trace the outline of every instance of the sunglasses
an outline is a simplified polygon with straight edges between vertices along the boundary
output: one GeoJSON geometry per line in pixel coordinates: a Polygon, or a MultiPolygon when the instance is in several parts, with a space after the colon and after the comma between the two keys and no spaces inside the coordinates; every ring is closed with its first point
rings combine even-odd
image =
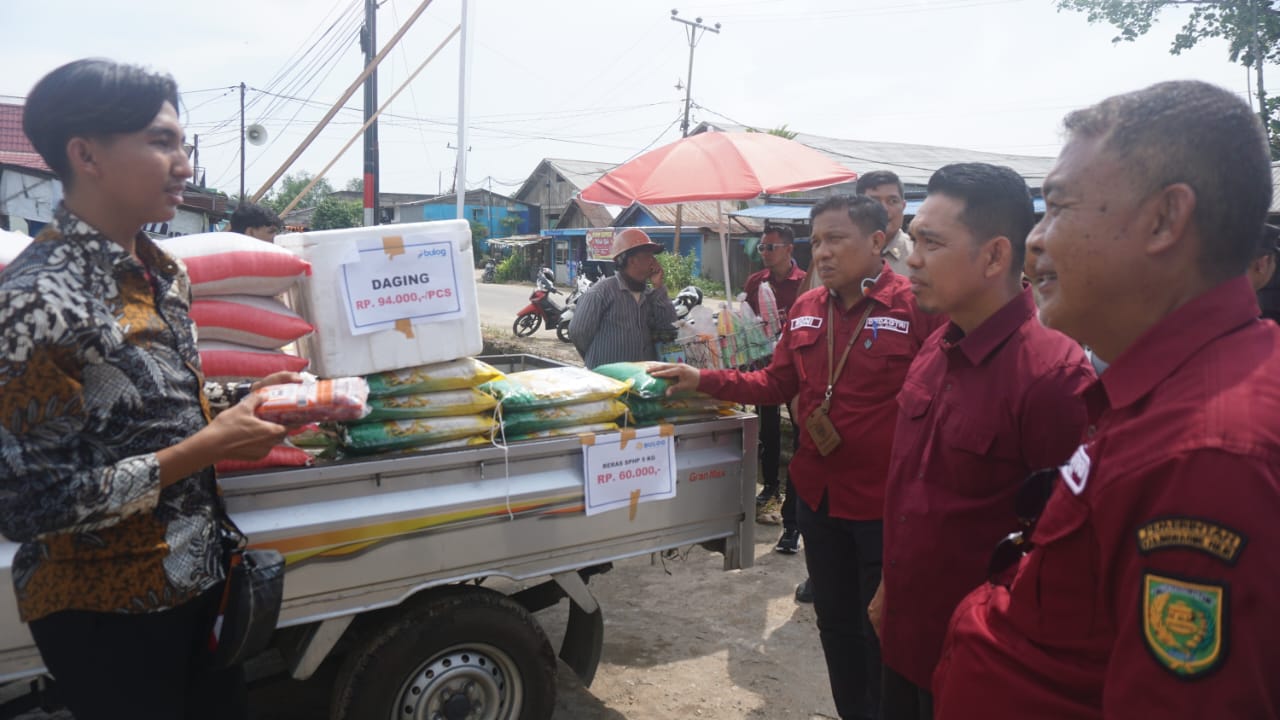
{"type": "Polygon", "coordinates": [[[1054,483],[1060,474],[1059,467],[1036,470],[1024,480],[1015,499],[1015,511],[1020,529],[1008,535],[998,543],[993,552],[988,565],[988,578],[991,583],[1008,586],[1007,571],[1035,546],[1031,539],[1038,521],[1054,488],[1054,483]]]}
{"type": "Polygon", "coordinates": [[[762,243],[758,245],[759,251],[768,252],[790,245],[790,243],[762,243]]]}

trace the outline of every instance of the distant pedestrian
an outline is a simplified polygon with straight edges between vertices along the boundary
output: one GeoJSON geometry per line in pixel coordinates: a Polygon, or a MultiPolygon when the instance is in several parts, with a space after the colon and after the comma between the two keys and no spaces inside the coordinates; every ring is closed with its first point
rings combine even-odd
{"type": "Polygon", "coordinates": [[[274,210],[258,204],[242,200],[231,215],[229,225],[230,231],[247,235],[266,242],[274,242],[275,237],[282,231],[283,227],[281,220],[274,210]]]}
{"type": "MultiPolygon", "coordinates": [[[[787,478],[785,499],[779,479],[781,448],[781,414],[779,405],[761,405],[756,408],[760,421],[758,448],[761,468],[762,489],[756,499],[758,523],[785,526],[776,548],[781,552],[794,554],[798,549],[800,535],[795,523],[793,483],[787,478]]],[[[757,247],[766,267],[747,278],[744,288],[747,303],[758,316],[761,312],[760,295],[761,287],[767,283],[774,298],[779,315],[785,321],[790,308],[805,285],[806,273],[794,261],[794,234],[789,226],[771,226],[765,230],[757,247]]]]}
{"type": "Polygon", "coordinates": [[[666,290],[664,270],[655,256],[665,249],[640,230],[632,228],[623,231],[614,240],[612,251],[616,272],[613,276],[600,280],[578,299],[569,327],[570,337],[588,369],[615,362],[657,360],[655,334],[674,330],[675,310],[666,290]]]}
{"type": "Polygon", "coordinates": [[[888,225],[886,231],[886,243],[881,255],[897,274],[904,276],[908,275],[907,259],[913,251],[913,241],[903,226],[906,204],[902,182],[896,173],[885,170],[876,170],[861,175],[855,183],[855,192],[859,195],[866,196],[880,203],[885,209],[888,216],[888,225]]]}

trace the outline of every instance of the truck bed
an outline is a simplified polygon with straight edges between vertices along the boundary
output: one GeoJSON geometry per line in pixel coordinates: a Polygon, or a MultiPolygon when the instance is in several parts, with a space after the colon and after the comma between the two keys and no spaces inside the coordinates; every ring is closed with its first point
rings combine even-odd
{"type": "MultiPolygon", "coordinates": [[[[675,498],[639,504],[633,519],[627,507],[587,517],[584,510],[582,443],[577,437],[522,442],[506,448],[482,447],[352,459],[309,468],[276,470],[220,477],[230,514],[255,546],[277,548],[289,560],[279,627],[299,625],[395,605],[421,589],[492,575],[522,581],[694,543],[724,538],[726,570],[752,565],[757,423],[754,415],[740,414],[719,419],[676,426],[677,493],[675,498]]],[[[17,545],[0,541],[0,682],[38,674],[43,668],[25,625],[19,623],[11,585],[11,561],[17,545]]],[[[515,355],[483,358],[506,372],[555,364],[530,356],[515,355]]]]}

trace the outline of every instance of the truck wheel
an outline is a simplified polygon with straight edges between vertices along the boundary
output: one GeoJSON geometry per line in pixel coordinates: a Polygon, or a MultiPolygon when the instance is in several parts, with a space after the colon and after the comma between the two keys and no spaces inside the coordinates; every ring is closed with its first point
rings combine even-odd
{"type": "Polygon", "coordinates": [[[513,325],[513,331],[516,336],[521,337],[531,336],[538,330],[541,325],[542,319],[539,315],[533,314],[525,314],[517,317],[513,325]]]}
{"type": "Polygon", "coordinates": [[[543,631],[528,611],[503,594],[481,588],[456,588],[424,604],[408,607],[367,632],[346,658],[337,678],[330,712],[333,720],[380,718],[388,720],[549,720],[555,705],[556,657],[543,631]]]}
{"type": "Polygon", "coordinates": [[[557,326],[556,330],[558,338],[562,341],[568,343],[572,341],[569,335],[569,321],[562,321],[557,326]]]}

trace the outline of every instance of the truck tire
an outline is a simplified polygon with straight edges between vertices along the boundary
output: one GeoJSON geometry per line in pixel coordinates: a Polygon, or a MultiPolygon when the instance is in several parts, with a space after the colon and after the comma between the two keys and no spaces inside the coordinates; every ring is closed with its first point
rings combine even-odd
{"type": "Polygon", "coordinates": [[[544,633],[530,613],[505,595],[479,587],[451,587],[443,594],[424,603],[408,606],[365,632],[347,656],[335,682],[330,716],[334,720],[426,720],[460,718],[487,720],[549,720],[554,709],[556,690],[556,657],[544,633]]]}
{"type": "Polygon", "coordinates": [[[533,335],[538,330],[541,325],[542,320],[541,316],[534,314],[519,315],[513,323],[513,333],[518,337],[524,337],[533,335]]]}

